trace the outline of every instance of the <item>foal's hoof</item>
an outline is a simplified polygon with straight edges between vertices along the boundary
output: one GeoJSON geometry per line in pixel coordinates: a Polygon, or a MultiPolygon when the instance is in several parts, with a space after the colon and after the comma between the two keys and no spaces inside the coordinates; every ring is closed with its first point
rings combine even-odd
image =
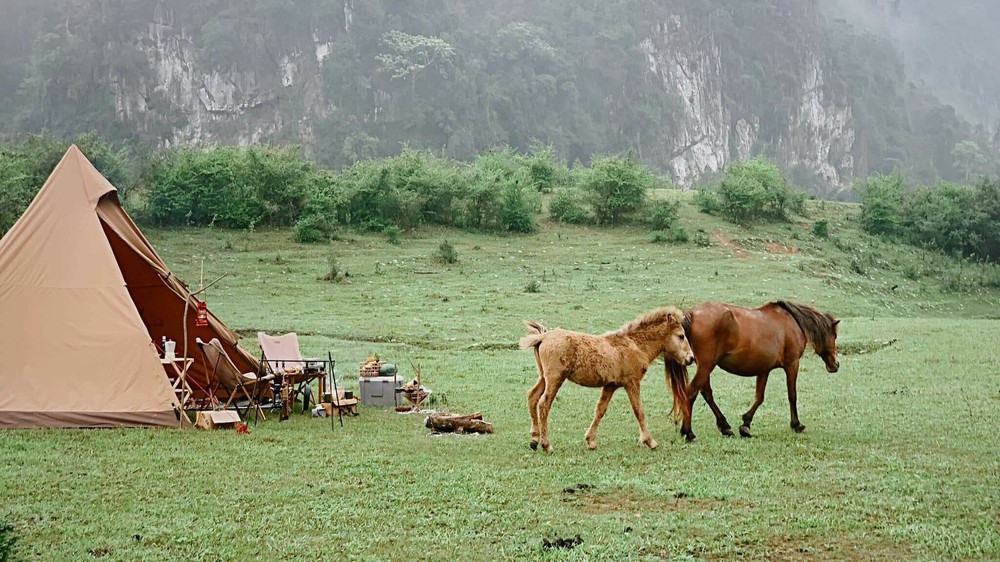
{"type": "Polygon", "coordinates": [[[538,448],[538,442],[536,441],[531,441],[529,445],[532,450],[537,450],[538,448]]]}
{"type": "Polygon", "coordinates": [[[743,425],[739,427],[739,430],[741,437],[745,437],[748,438],[753,437],[753,436],[750,430],[749,426],[743,425]]]}
{"type": "Polygon", "coordinates": [[[597,444],[596,440],[586,439],[585,440],[585,444],[587,449],[590,450],[596,450],[597,448],[597,444]]]}
{"type": "Polygon", "coordinates": [[[553,447],[549,444],[547,443],[542,445],[543,450],[547,453],[552,453],[553,451],[553,447]]]}
{"type": "Polygon", "coordinates": [[[801,433],[805,431],[806,428],[807,427],[801,424],[799,424],[791,427],[797,433],[801,433]]]}
{"type": "Polygon", "coordinates": [[[648,449],[654,450],[658,448],[658,442],[654,439],[651,438],[647,441],[643,443],[650,448],[648,449]]]}

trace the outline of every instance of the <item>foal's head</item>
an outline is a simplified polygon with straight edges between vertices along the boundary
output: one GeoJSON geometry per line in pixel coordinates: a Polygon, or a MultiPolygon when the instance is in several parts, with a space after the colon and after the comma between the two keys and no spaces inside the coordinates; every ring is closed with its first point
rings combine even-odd
{"type": "Polygon", "coordinates": [[[689,365],[694,363],[695,359],[694,355],[682,324],[683,318],[683,313],[676,309],[669,308],[665,310],[664,317],[665,336],[664,343],[664,352],[666,356],[683,365],[689,365]]]}

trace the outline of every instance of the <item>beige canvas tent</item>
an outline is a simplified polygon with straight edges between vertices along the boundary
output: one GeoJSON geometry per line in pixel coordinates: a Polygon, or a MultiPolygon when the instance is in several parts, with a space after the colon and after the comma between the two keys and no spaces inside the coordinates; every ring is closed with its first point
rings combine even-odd
{"type": "Polygon", "coordinates": [[[182,333],[185,299],[191,308],[188,317],[188,354],[196,359],[189,373],[195,390],[214,388],[193,340],[219,338],[238,368],[255,372],[258,361],[236,345],[238,336],[209,313],[209,326],[195,327],[196,300],[171,272],[120,205],[116,190],[91,164],[76,146],[71,146],[28,208],[0,242],[0,427],[93,427],[178,426],[184,421],[153,342],[166,336],[177,341],[178,355],[183,350],[182,333]]]}

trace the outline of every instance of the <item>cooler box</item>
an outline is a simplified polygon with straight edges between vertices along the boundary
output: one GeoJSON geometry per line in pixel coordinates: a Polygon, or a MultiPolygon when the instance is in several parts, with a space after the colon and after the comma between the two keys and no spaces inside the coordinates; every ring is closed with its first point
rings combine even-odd
{"type": "Polygon", "coordinates": [[[361,404],[369,406],[388,407],[394,407],[396,403],[395,388],[402,386],[403,381],[397,377],[359,377],[359,384],[360,391],[359,396],[361,404]]]}

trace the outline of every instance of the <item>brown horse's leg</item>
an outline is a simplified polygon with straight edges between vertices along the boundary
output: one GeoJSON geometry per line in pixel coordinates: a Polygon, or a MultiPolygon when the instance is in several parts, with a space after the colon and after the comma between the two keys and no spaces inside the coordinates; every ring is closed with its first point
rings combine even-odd
{"type": "Polygon", "coordinates": [[[741,436],[746,437],[752,437],[750,426],[756,411],[764,401],[765,391],[768,378],[768,375],[761,375],[756,378],[755,400],[750,408],[742,417],[743,423],[739,429],[741,436]]]}
{"type": "Polygon", "coordinates": [[[613,385],[603,387],[601,395],[595,410],[595,416],[591,425],[585,434],[585,441],[587,448],[592,450],[597,448],[596,435],[597,429],[599,424],[606,412],[611,398],[618,387],[613,385]]]}
{"type": "Polygon", "coordinates": [[[795,432],[800,433],[805,430],[805,426],[800,423],[797,411],[797,376],[799,366],[797,362],[785,367],[787,392],[790,409],[790,426],[795,432]]]}
{"type": "Polygon", "coordinates": [[[722,434],[726,436],[733,436],[734,434],[731,426],[714,400],[714,397],[709,378],[701,392],[701,393],[706,402],[709,406],[716,418],[717,426],[722,434]]]}
{"type": "Polygon", "coordinates": [[[644,409],[641,400],[640,382],[634,382],[624,387],[628,396],[635,416],[638,422],[640,431],[640,441],[651,449],[656,449],[659,445],[651,436],[648,431],[645,420],[644,409]]]}
{"type": "Polygon", "coordinates": [[[540,435],[539,443],[542,447],[544,451],[551,453],[552,448],[549,442],[548,429],[548,415],[555,397],[559,390],[565,379],[560,376],[554,376],[556,377],[546,378],[546,385],[540,401],[538,405],[539,427],[540,435]]]}
{"type": "Polygon", "coordinates": [[[527,396],[528,407],[532,421],[530,446],[533,450],[537,449],[539,438],[538,405],[540,399],[545,389],[545,381],[543,377],[539,376],[538,382],[528,391],[527,396]]]}
{"type": "Polygon", "coordinates": [[[708,382],[710,374],[715,365],[704,362],[698,362],[695,376],[692,379],[687,389],[688,399],[688,408],[682,421],[681,432],[689,442],[694,441],[696,437],[691,428],[692,422],[693,405],[699,394],[708,382]]]}

